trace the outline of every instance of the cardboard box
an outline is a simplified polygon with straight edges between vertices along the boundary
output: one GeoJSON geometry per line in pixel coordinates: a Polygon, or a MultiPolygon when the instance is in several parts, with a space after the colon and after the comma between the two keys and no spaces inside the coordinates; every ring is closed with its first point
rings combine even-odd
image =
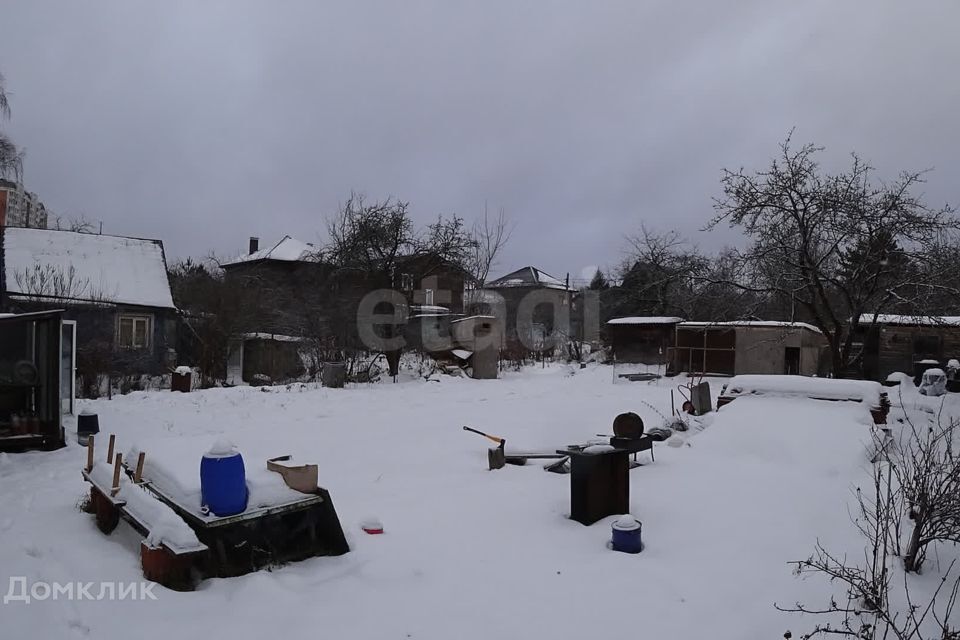
{"type": "Polygon", "coordinates": [[[268,470],[279,473],[288,487],[300,492],[311,494],[318,490],[318,466],[314,464],[301,465],[292,462],[292,456],[288,455],[267,460],[267,466],[268,470]]]}

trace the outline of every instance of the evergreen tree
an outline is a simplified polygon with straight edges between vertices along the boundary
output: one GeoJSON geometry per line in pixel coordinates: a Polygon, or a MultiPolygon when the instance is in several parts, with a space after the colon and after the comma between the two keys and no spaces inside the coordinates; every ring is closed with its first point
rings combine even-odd
{"type": "Polygon", "coordinates": [[[604,290],[608,289],[610,285],[601,270],[598,268],[589,285],[589,289],[594,290],[604,290]]]}

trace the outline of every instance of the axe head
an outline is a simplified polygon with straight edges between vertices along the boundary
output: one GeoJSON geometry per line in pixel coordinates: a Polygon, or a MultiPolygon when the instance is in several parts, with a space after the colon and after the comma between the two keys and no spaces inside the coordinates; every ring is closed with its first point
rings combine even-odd
{"type": "Polygon", "coordinates": [[[506,464],[506,460],[504,448],[504,441],[501,441],[501,445],[495,448],[488,448],[488,460],[489,470],[494,470],[503,468],[506,464]]]}

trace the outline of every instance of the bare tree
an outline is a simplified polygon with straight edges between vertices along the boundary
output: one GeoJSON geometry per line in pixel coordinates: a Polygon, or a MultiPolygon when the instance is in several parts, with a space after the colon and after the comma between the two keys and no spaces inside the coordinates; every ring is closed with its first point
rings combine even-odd
{"type": "Polygon", "coordinates": [[[485,204],[483,217],[475,222],[471,231],[471,244],[472,254],[468,256],[469,271],[478,285],[485,283],[489,277],[491,271],[496,265],[500,255],[510,239],[513,229],[506,215],[505,210],[501,207],[495,217],[491,216],[485,204]]]}
{"type": "MultiPolygon", "coordinates": [[[[111,376],[118,363],[118,355],[114,347],[114,328],[112,316],[100,312],[111,305],[116,296],[116,291],[108,291],[77,272],[73,265],[65,266],[46,264],[36,264],[13,273],[18,301],[30,306],[66,305],[81,312],[92,310],[78,326],[83,335],[78,336],[76,368],[79,392],[82,397],[98,398],[104,384],[111,385],[111,376]]],[[[133,364],[132,355],[125,354],[126,364],[133,364]]]]}
{"type": "Polygon", "coordinates": [[[912,525],[904,556],[904,566],[907,571],[921,571],[928,546],[935,542],[960,542],[960,457],[957,453],[955,440],[960,430],[960,425],[953,418],[946,422],[941,416],[926,425],[915,425],[912,420],[907,421],[911,434],[901,446],[901,464],[893,466],[897,481],[907,502],[908,517],[912,525]]]}
{"type": "Polygon", "coordinates": [[[93,284],[89,278],[80,276],[73,265],[66,267],[38,263],[14,273],[14,278],[17,288],[17,293],[32,301],[56,300],[79,301],[93,304],[102,303],[110,303],[112,294],[93,284]]]}
{"type": "MultiPolygon", "coordinates": [[[[18,182],[22,180],[24,154],[7,135],[0,131],[0,178],[10,178],[18,182]]],[[[4,77],[0,73],[0,120],[10,119],[11,113],[8,96],[6,90],[4,77]]]]}
{"type": "Polygon", "coordinates": [[[56,215],[53,222],[55,230],[62,230],[83,233],[94,233],[98,228],[94,222],[88,220],[85,215],[81,213],[77,216],[72,217],[56,215]]]}
{"type": "Polygon", "coordinates": [[[5,88],[5,81],[3,75],[0,73],[0,117],[9,118],[11,114],[8,97],[5,88]]]}
{"type": "Polygon", "coordinates": [[[468,313],[483,311],[487,309],[482,288],[489,278],[493,268],[497,265],[500,255],[510,239],[513,228],[506,215],[505,210],[501,207],[495,217],[491,216],[485,204],[482,218],[475,221],[470,232],[471,250],[466,257],[465,264],[472,282],[465,293],[464,306],[468,313]]]}
{"type": "Polygon", "coordinates": [[[892,183],[875,182],[872,167],[854,154],[849,170],[835,174],[824,174],[816,158],[822,148],[807,143],[795,151],[788,136],[767,170],[755,172],[725,170],[722,181],[724,195],[715,202],[716,215],[709,227],[726,222],[743,230],[752,243],[747,249],[735,253],[740,279],[731,283],[758,294],[778,297],[795,307],[823,332],[829,343],[835,373],[839,375],[851,366],[854,355],[851,344],[861,317],[901,309],[924,314],[931,304],[931,295],[943,286],[938,274],[925,267],[927,259],[945,233],[958,227],[951,207],[929,208],[914,191],[924,181],[922,172],[904,172],[892,183]]]}
{"type": "Polygon", "coordinates": [[[705,256],[675,231],[658,232],[642,226],[638,234],[628,237],[628,256],[620,271],[620,285],[602,293],[603,318],[619,315],[670,315],[692,320],[715,320],[736,319],[748,316],[756,307],[755,301],[738,289],[720,282],[731,275],[731,263],[728,252],[722,252],[716,257],[705,256]]]}
{"type": "Polygon", "coordinates": [[[340,268],[358,270],[372,274],[391,274],[397,258],[412,250],[416,245],[412,221],[408,213],[409,203],[389,198],[383,201],[367,202],[362,194],[352,193],[335,217],[328,222],[329,245],[324,257],[340,268]]]}
{"type": "Polygon", "coordinates": [[[454,215],[448,218],[438,216],[436,222],[429,224],[422,237],[417,243],[416,250],[422,253],[433,255],[439,260],[445,261],[460,266],[466,270],[470,268],[471,261],[476,252],[476,240],[467,228],[462,217],[454,215]]]}
{"type": "Polygon", "coordinates": [[[927,546],[935,542],[957,542],[960,538],[960,467],[954,454],[954,439],[960,430],[955,420],[943,421],[940,416],[932,417],[927,425],[914,426],[908,414],[904,442],[898,443],[887,434],[876,438],[872,482],[869,491],[856,490],[857,510],[854,522],[867,544],[862,563],[833,553],[818,543],[810,558],[794,563],[797,575],[810,574],[822,576],[843,589],[843,598],[831,597],[825,606],[813,607],[800,603],[778,610],[815,615],[825,619],[801,638],[836,635],[861,639],[890,638],[917,640],[958,640],[960,632],[952,618],[960,592],[960,580],[954,559],[942,570],[933,593],[918,600],[912,591],[911,575],[920,571],[927,546]],[[913,523],[905,545],[903,539],[907,519],[913,523]],[[894,580],[898,572],[902,573],[901,579],[894,580]]]}

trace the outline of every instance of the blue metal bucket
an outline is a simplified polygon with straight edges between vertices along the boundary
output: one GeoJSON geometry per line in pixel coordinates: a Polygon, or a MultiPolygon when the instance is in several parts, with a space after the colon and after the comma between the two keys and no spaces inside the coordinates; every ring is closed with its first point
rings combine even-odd
{"type": "Polygon", "coordinates": [[[612,548],[617,551],[634,554],[641,552],[643,548],[641,532],[642,532],[642,523],[631,515],[624,515],[617,519],[612,526],[612,548]]]}

